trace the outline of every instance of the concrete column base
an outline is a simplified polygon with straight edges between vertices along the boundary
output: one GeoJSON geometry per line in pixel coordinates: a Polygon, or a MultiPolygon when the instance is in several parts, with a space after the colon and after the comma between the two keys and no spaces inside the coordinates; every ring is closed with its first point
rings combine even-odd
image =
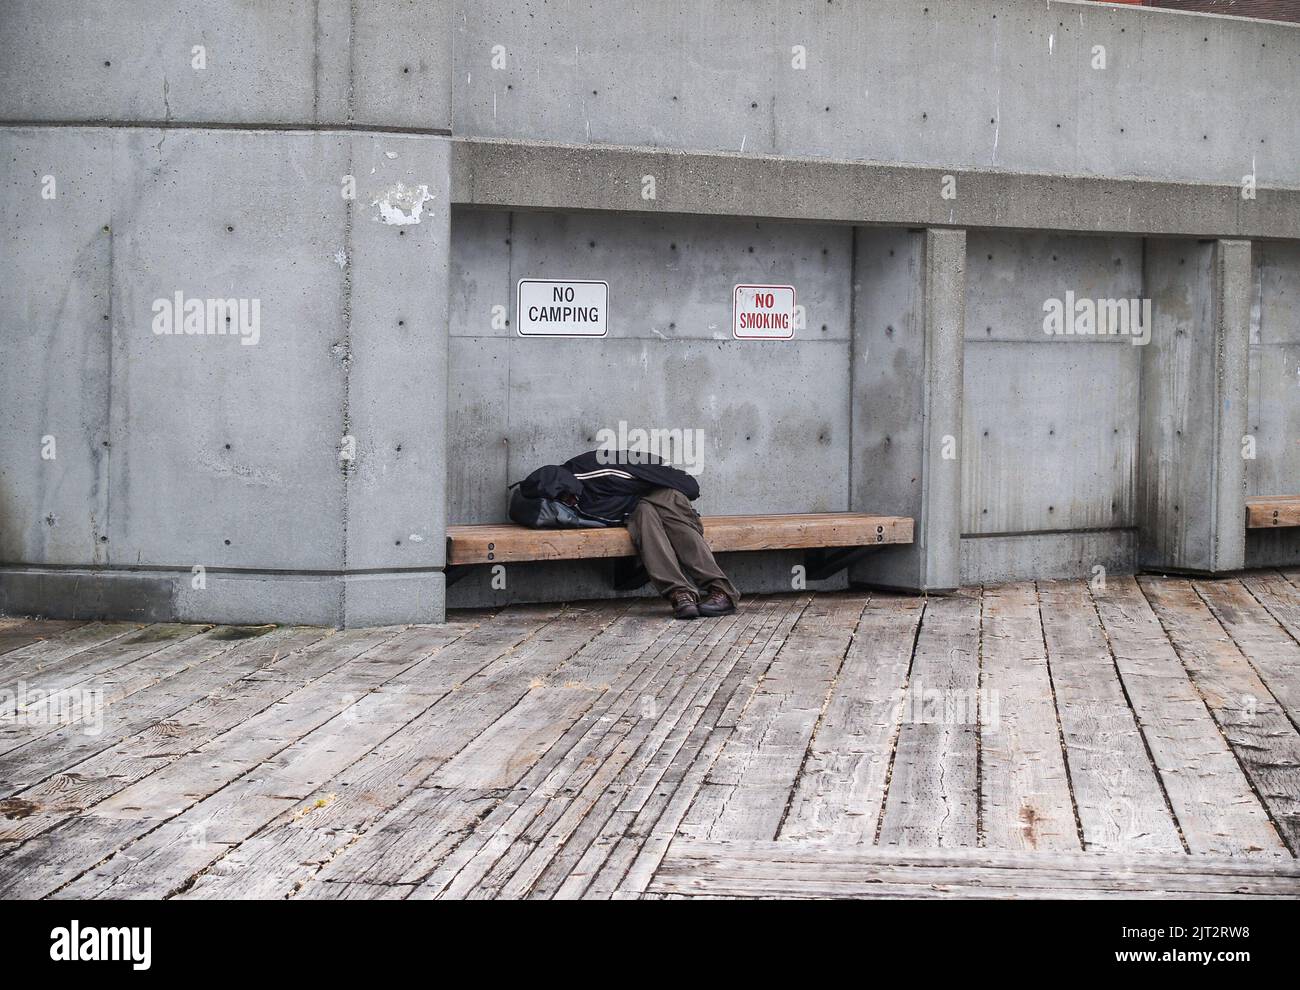
{"type": "Polygon", "coordinates": [[[0,613],[67,619],[109,619],[144,622],[207,622],[219,624],[249,624],[314,625],[351,627],[442,622],[445,617],[445,579],[442,570],[405,571],[356,574],[309,574],[266,571],[206,572],[202,587],[194,587],[196,576],[187,571],[56,568],[12,566],[0,569],[0,613]]]}

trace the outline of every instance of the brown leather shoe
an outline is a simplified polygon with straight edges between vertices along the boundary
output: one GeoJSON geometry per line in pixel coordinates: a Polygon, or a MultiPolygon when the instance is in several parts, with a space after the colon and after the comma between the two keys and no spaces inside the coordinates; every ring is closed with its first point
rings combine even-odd
{"type": "Polygon", "coordinates": [[[700,615],[696,595],[688,591],[677,591],[670,596],[670,602],[675,619],[697,619],[700,615]]]}
{"type": "Polygon", "coordinates": [[[705,617],[715,617],[729,614],[735,611],[736,606],[725,593],[719,590],[714,590],[703,600],[698,603],[698,614],[705,617]]]}

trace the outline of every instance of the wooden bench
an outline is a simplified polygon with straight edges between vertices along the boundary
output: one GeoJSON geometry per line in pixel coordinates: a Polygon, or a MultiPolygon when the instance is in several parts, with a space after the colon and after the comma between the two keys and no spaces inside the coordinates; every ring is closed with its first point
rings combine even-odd
{"type": "Polygon", "coordinates": [[[1247,528],[1300,527],[1300,496],[1270,496],[1249,498],[1246,500],[1247,508],[1247,528]]]}
{"type": "MultiPolygon", "coordinates": [[[[823,580],[846,567],[873,546],[913,542],[912,518],[854,513],[721,516],[703,517],[704,536],[714,552],[778,550],[804,550],[808,580],[823,580]]],[[[449,585],[464,576],[467,568],[474,565],[580,559],[617,558],[613,585],[621,591],[643,586],[647,579],[635,558],[637,552],[626,528],[535,530],[512,524],[450,525],[447,536],[447,579],[449,585]]]]}

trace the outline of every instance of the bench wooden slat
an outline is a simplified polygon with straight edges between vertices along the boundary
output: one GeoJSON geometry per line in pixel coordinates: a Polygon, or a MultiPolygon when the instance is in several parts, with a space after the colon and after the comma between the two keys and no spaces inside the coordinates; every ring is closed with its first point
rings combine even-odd
{"type": "Polygon", "coordinates": [[[1300,496],[1267,496],[1247,499],[1247,528],[1295,527],[1300,525],[1300,496]]]}
{"type": "MultiPolygon", "coordinates": [[[[715,552],[847,547],[881,544],[905,544],[913,541],[913,522],[912,518],[851,513],[721,516],[703,517],[705,538],[715,552]]],[[[511,524],[486,524],[448,526],[448,565],[635,556],[636,550],[626,529],[622,527],[581,530],[535,530],[511,524]]]]}

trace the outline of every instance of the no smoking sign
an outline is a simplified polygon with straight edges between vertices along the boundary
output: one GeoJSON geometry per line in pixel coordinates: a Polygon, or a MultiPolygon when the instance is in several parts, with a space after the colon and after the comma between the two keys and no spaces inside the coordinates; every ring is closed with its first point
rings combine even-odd
{"type": "Polygon", "coordinates": [[[794,287],[787,285],[756,285],[742,284],[735,286],[733,296],[733,336],[738,339],[793,339],[795,328],[796,296],[794,287]]]}

